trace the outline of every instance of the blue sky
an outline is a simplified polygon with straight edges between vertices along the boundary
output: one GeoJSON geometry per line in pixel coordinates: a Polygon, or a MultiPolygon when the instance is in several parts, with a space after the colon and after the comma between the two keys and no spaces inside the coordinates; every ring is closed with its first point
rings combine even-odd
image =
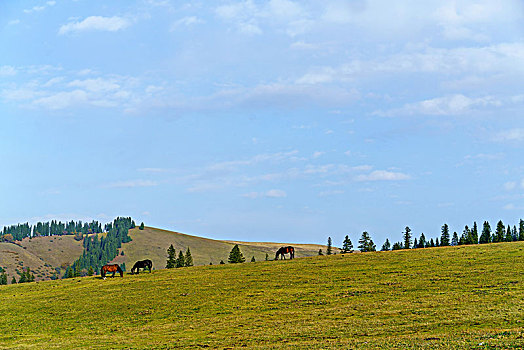
{"type": "Polygon", "coordinates": [[[409,225],[415,235],[437,236],[444,221],[460,233],[466,224],[502,221],[513,225],[524,216],[524,113],[524,5],[519,1],[301,1],[281,0],[259,1],[55,1],[4,1],[0,3],[0,156],[2,167],[0,225],[54,219],[109,220],[121,214],[153,226],[219,239],[324,243],[329,235],[338,246],[347,233],[355,243],[365,229],[380,247],[385,239],[400,240],[404,226],[409,225]]]}

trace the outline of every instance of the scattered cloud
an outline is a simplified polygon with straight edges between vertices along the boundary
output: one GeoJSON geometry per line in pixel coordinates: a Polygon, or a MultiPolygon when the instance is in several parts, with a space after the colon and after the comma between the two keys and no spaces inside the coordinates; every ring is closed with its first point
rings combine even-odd
{"type": "Polygon", "coordinates": [[[24,9],[23,12],[27,14],[35,12],[40,12],[44,10],[48,7],[54,6],[56,3],[56,1],[48,1],[44,4],[39,6],[35,6],[30,9],[24,9]]]}
{"type": "Polygon", "coordinates": [[[265,192],[252,192],[246,193],[242,195],[244,197],[253,199],[260,198],[282,198],[287,197],[287,193],[285,191],[278,189],[272,189],[265,192]]]}
{"type": "Polygon", "coordinates": [[[394,172],[383,170],[377,170],[365,175],[359,175],[355,177],[355,181],[394,181],[407,180],[412,177],[408,175],[400,172],[394,172]]]}
{"type": "Polygon", "coordinates": [[[61,35],[72,33],[76,33],[86,31],[104,31],[115,32],[127,28],[132,23],[127,19],[116,16],[111,17],[95,16],[90,16],[81,21],[71,22],[61,26],[58,33],[61,35]]]}
{"type": "Polygon", "coordinates": [[[205,23],[205,21],[195,16],[187,16],[176,21],[172,24],[170,30],[173,31],[177,30],[180,27],[186,27],[193,26],[193,25],[205,23]]]}
{"type": "Polygon", "coordinates": [[[157,182],[149,180],[145,180],[139,179],[137,180],[132,180],[120,181],[111,183],[104,186],[102,187],[109,188],[131,188],[144,187],[148,187],[157,186],[158,184],[157,182]]]}
{"type": "Polygon", "coordinates": [[[493,139],[498,142],[519,142],[524,141],[524,128],[514,128],[496,133],[493,139]]]}
{"type": "Polygon", "coordinates": [[[517,183],[513,181],[509,181],[511,182],[505,182],[503,186],[506,191],[510,191],[516,188],[517,183]]]}
{"type": "Polygon", "coordinates": [[[13,76],[17,74],[17,72],[15,68],[13,66],[3,65],[4,66],[0,66],[0,76],[13,76]]]}

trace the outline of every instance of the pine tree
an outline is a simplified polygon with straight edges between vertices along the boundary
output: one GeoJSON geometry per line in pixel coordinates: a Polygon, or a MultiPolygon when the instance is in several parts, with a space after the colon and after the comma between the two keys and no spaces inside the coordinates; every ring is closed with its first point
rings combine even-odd
{"type": "Polygon", "coordinates": [[[179,252],[178,258],[176,260],[175,266],[176,268],[180,268],[185,266],[185,258],[183,253],[181,249],[179,252]]]}
{"type": "Polygon", "coordinates": [[[505,237],[505,241],[507,242],[511,242],[513,241],[511,229],[510,225],[508,225],[507,228],[505,237]]]}
{"type": "Polygon", "coordinates": [[[439,240],[438,236],[435,241],[435,246],[438,247],[440,246],[439,240]]]}
{"type": "Polygon", "coordinates": [[[418,244],[418,248],[425,248],[427,244],[426,239],[424,233],[421,233],[421,234],[418,244]]]}
{"type": "Polygon", "coordinates": [[[254,255],[253,257],[252,255],[251,262],[256,262],[254,255]]]}
{"type": "Polygon", "coordinates": [[[166,265],[166,268],[174,268],[176,265],[176,251],[173,246],[172,243],[168,249],[167,248],[168,257],[166,265]]]}
{"type": "Polygon", "coordinates": [[[332,242],[331,237],[328,237],[327,246],[326,254],[329,255],[333,254],[332,253],[332,242]]]}
{"type": "Polygon", "coordinates": [[[268,261],[269,259],[268,253],[266,253],[265,256],[265,261],[268,261]]]}
{"type": "Polygon", "coordinates": [[[407,226],[406,225],[403,237],[404,241],[404,249],[410,249],[411,247],[411,229],[407,226]]]}
{"type": "Polygon", "coordinates": [[[519,226],[519,236],[518,240],[520,241],[524,241],[524,220],[520,219],[519,226]]]}
{"type": "Polygon", "coordinates": [[[318,255],[320,256],[324,255],[321,248],[320,250],[319,248],[318,255]]]}
{"type": "Polygon", "coordinates": [[[144,230],[145,227],[143,221],[139,227],[139,230],[144,230]]]}
{"type": "Polygon", "coordinates": [[[491,241],[491,229],[490,225],[488,221],[484,221],[481,235],[479,239],[479,243],[482,244],[490,243],[491,241]]]}
{"type": "Polygon", "coordinates": [[[474,222],[473,227],[471,231],[471,243],[469,244],[478,244],[479,239],[478,232],[477,224],[478,223],[474,222]]]}
{"type": "Polygon", "coordinates": [[[386,238],[386,240],[383,245],[381,249],[381,251],[389,251],[391,247],[391,245],[388,238],[386,238]]]}
{"type": "Polygon", "coordinates": [[[16,280],[15,276],[13,276],[11,282],[11,284],[17,284],[17,280],[16,280]]]}
{"type": "Polygon", "coordinates": [[[92,266],[89,266],[89,268],[87,274],[89,276],[93,276],[94,274],[94,270],[92,266]]]}
{"type": "Polygon", "coordinates": [[[245,262],[245,259],[240,250],[238,246],[238,244],[236,244],[232,249],[229,255],[228,262],[231,263],[241,263],[245,262]]]}
{"type": "Polygon", "coordinates": [[[188,247],[186,252],[185,259],[185,266],[188,267],[193,266],[193,260],[189,247],[188,247]]]}
{"type": "Polygon", "coordinates": [[[353,245],[348,235],[346,235],[344,240],[343,242],[342,249],[342,253],[348,253],[352,251],[353,249],[353,245]]]}
{"type": "Polygon", "coordinates": [[[395,242],[392,246],[392,250],[401,250],[402,248],[402,244],[399,242],[395,242]]]}
{"type": "Polygon", "coordinates": [[[221,260],[219,264],[223,264],[222,265],[226,263],[222,260],[221,260]]]}
{"type": "Polygon", "coordinates": [[[500,219],[499,222],[497,224],[496,230],[494,234],[494,236],[492,240],[494,242],[503,242],[505,237],[505,228],[503,223],[500,219]]]}
{"type": "Polygon", "coordinates": [[[419,248],[419,244],[417,240],[417,238],[415,238],[413,243],[413,247],[414,249],[419,248]]]}
{"type": "Polygon", "coordinates": [[[457,246],[459,242],[459,240],[457,232],[455,231],[453,234],[452,240],[451,241],[451,245],[453,246],[457,246]]]}
{"type": "Polygon", "coordinates": [[[441,246],[448,246],[450,245],[450,241],[449,228],[447,224],[444,224],[441,228],[441,238],[440,242],[441,246]]]}
{"type": "Polygon", "coordinates": [[[367,231],[364,231],[361,237],[358,242],[359,244],[358,249],[362,252],[366,252],[375,251],[376,247],[367,231]]]}

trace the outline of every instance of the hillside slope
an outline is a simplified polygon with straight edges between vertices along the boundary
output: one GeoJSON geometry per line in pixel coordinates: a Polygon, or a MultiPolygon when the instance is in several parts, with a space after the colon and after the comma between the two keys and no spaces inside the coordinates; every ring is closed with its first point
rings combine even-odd
{"type": "Polygon", "coordinates": [[[36,281],[41,280],[49,279],[56,268],[69,265],[81,255],[83,250],[81,241],[75,241],[73,236],[63,235],[65,236],[36,237],[31,239],[26,238],[16,244],[10,243],[0,243],[0,266],[5,267],[9,275],[9,282],[13,275],[19,280],[19,276],[15,271],[22,271],[22,268],[29,267],[35,276],[36,281]]]}
{"type": "MultiPolygon", "coordinates": [[[[257,262],[264,260],[267,252],[269,259],[273,259],[276,251],[279,247],[287,244],[279,243],[263,243],[235,242],[215,240],[149,227],[145,227],[144,231],[137,228],[130,230],[129,234],[133,241],[123,244],[121,249],[124,253],[113,260],[114,263],[125,264],[129,272],[135,261],[139,260],[148,259],[152,260],[154,268],[161,269],[165,267],[167,256],[167,249],[172,243],[177,252],[181,250],[185,253],[189,246],[195,265],[218,264],[222,259],[225,263],[233,246],[238,243],[241,250],[248,262],[254,256],[257,262]]],[[[293,244],[296,248],[296,257],[303,257],[317,255],[319,249],[325,250],[325,246],[310,244],[293,244]]]]}
{"type": "Polygon", "coordinates": [[[4,286],[0,286],[0,349],[107,349],[232,348],[267,349],[350,349],[388,349],[463,349],[523,348],[524,344],[523,320],[524,316],[524,242],[448,247],[302,258],[293,260],[207,266],[155,271],[151,273],[104,280],[93,277],[4,286]]]}

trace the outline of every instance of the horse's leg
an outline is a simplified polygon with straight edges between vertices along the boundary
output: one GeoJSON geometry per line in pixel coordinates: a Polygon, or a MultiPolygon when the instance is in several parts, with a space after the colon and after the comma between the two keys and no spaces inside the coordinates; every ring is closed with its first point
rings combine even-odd
{"type": "Polygon", "coordinates": [[[116,271],[113,271],[111,278],[112,276],[112,279],[115,275],[116,271]]]}

